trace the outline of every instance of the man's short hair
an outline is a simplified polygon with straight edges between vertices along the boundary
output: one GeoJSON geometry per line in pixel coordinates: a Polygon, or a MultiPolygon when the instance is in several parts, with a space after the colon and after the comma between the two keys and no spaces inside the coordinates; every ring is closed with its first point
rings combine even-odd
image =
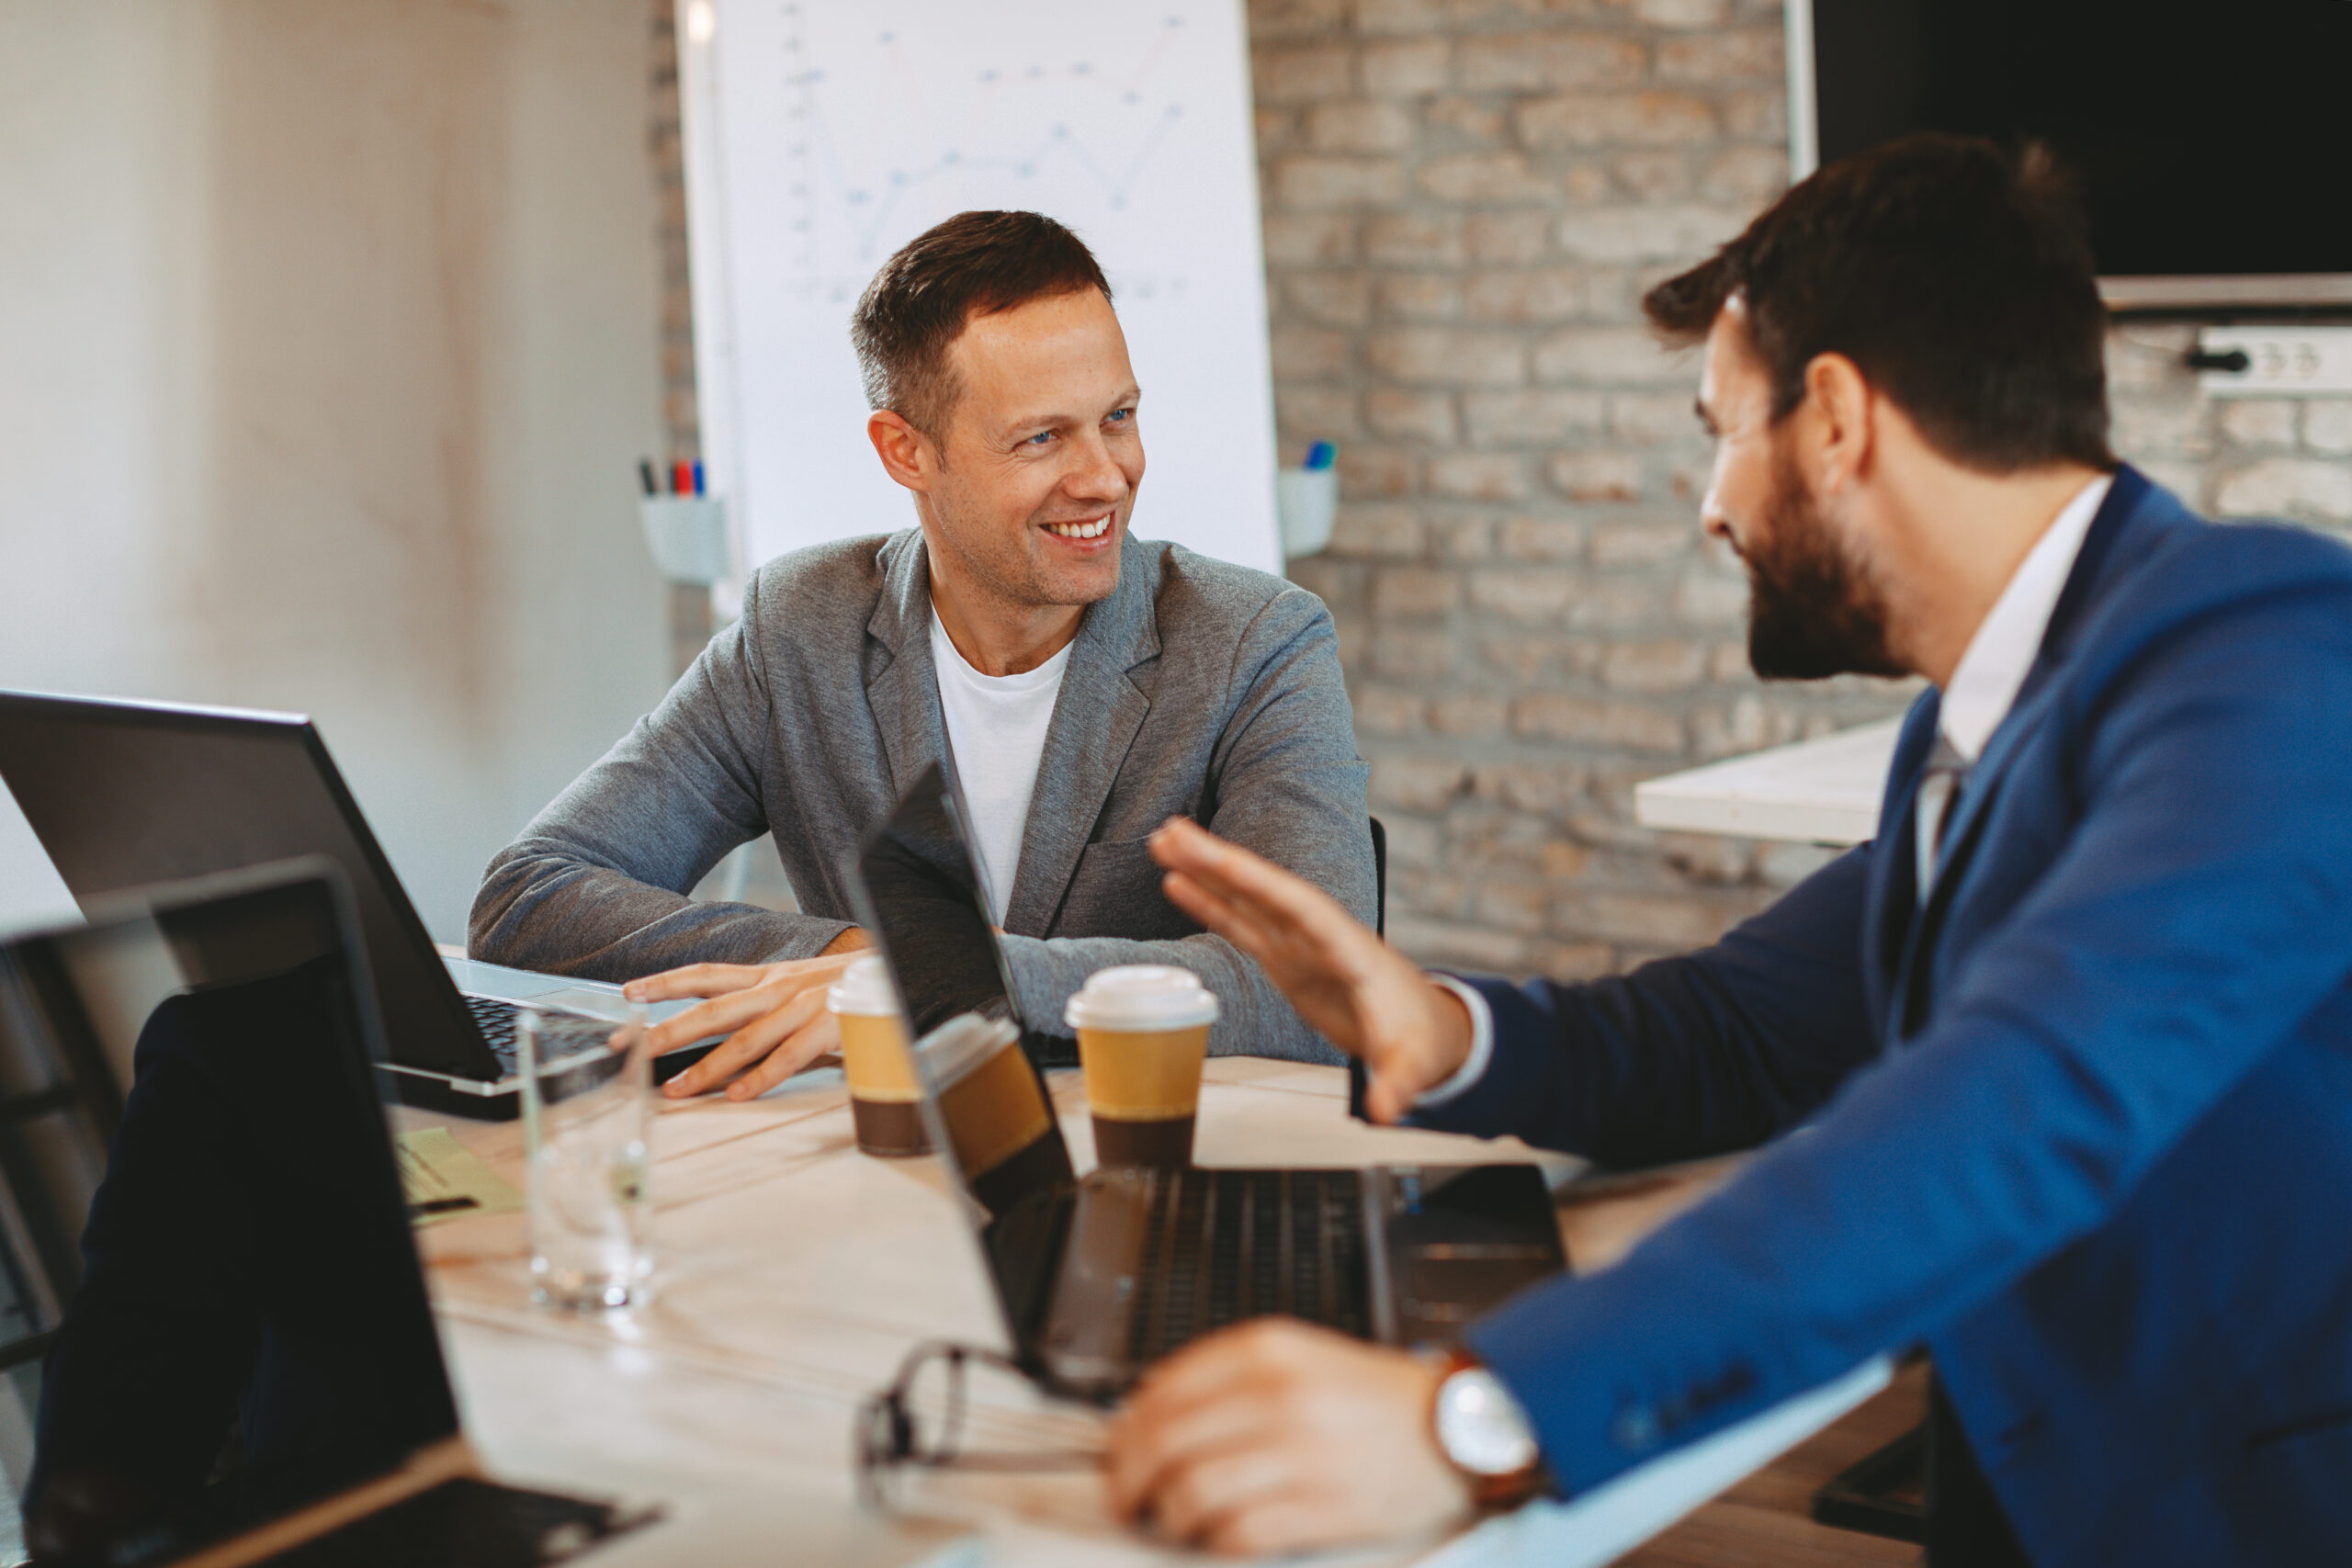
{"type": "Polygon", "coordinates": [[[960,389],[948,360],[948,350],[972,317],[1013,309],[1035,300],[1093,288],[1109,300],[1112,291],[1094,256],[1072,231],[1046,216],[1028,211],[967,211],[948,219],[911,241],[890,257],[865,288],[853,316],[852,333],[870,408],[893,410],[934,441],[942,443],[960,389]]]}
{"type": "Polygon", "coordinates": [[[1897,404],[1943,456],[1977,470],[2002,474],[2066,460],[2112,469],[2104,369],[2105,310],[2098,292],[2086,222],[2070,187],[2038,147],[2013,157],[1980,139],[1917,133],[1828,165],[1796,186],[1708,261],[1650,289],[1643,302],[1649,321],[1674,340],[1702,339],[1728,299],[1743,297],[1754,350],[1773,381],[1775,423],[1804,402],[1807,365],[1821,353],[1843,354],[1897,404]]]}

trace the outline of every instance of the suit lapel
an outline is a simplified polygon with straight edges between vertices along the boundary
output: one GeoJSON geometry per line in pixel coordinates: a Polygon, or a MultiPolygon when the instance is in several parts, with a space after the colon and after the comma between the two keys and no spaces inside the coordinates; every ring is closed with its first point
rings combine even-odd
{"type": "MultiPolygon", "coordinates": [[[[1939,870],[1925,904],[1911,922],[1894,973],[1894,989],[1882,1016],[1888,1021],[1888,1043],[1898,1041],[1923,1020],[1928,998],[1920,972],[1934,953],[1936,934],[1967,874],[1988,812],[2012,760],[2045,722],[2056,700],[2055,673],[2064,667],[2092,606],[2109,585],[2108,563],[2118,558],[2115,547],[2152,486],[2127,466],[2120,469],[2086,536],[2018,695],[1993,734],[1955,801],[1939,856],[1939,870]]],[[[1900,876],[1911,904],[1918,901],[1912,876],[1900,876]]],[[[1908,867],[1915,858],[1906,852],[1894,857],[1908,867]]],[[[1906,811],[1905,830],[1917,833],[1906,811]]],[[[1908,786],[1916,798],[1917,774],[1908,786]]]]}
{"type": "Polygon", "coordinates": [[[1862,936],[1863,977],[1872,1017],[1886,1020],[1916,920],[1916,861],[1910,848],[1916,834],[1917,795],[1927,759],[1932,751],[1939,712],[1939,694],[1932,687],[1916,702],[1902,728],[1891,761],[1866,900],[1862,936]]]}
{"type": "MultiPolygon", "coordinates": [[[[1998,795],[2007,763],[2041,725],[2052,702],[2047,691],[2041,699],[2005,718],[1956,797],[1938,856],[1938,871],[1924,905],[1918,908],[1905,940],[1887,1011],[1889,1043],[1898,1042],[1924,1021],[1924,1008],[1931,998],[1922,967],[1930,963],[1940,927],[1969,867],[1990,802],[1998,795]]],[[[1915,884],[1908,897],[1914,904],[1919,903],[1915,884]]],[[[1916,857],[1905,852],[1905,860],[1916,863],[1916,857]]]]}
{"type": "Polygon", "coordinates": [[[901,797],[928,763],[947,759],[948,752],[931,649],[927,561],[920,531],[910,531],[885,546],[885,587],[865,629],[888,653],[888,659],[865,689],[889,771],[894,798],[901,797]]]}
{"type": "Polygon", "coordinates": [[[1153,561],[1130,537],[1123,542],[1120,586],[1112,597],[1089,607],[1072,649],[1042,751],[1005,923],[1009,931],[1043,936],[1057,910],[1150,703],[1128,673],[1159,653],[1154,608],[1153,561]]]}

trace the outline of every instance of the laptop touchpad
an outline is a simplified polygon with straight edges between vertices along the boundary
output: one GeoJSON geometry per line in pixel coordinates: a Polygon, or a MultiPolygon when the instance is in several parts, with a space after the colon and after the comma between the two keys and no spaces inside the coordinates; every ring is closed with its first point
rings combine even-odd
{"type": "Polygon", "coordinates": [[[1390,1168],[1388,1175],[1387,1243],[1402,1336],[1408,1342],[1448,1341],[1467,1323],[1520,1290],[1564,1269],[1565,1260],[1549,1193],[1537,1167],[1496,1165],[1467,1168],[1390,1168]]]}

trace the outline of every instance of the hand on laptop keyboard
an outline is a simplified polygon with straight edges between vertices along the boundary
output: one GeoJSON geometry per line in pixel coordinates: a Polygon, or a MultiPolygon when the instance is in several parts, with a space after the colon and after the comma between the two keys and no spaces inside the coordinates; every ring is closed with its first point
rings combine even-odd
{"type": "Polygon", "coordinates": [[[673,1098],[691,1097],[728,1082],[729,1099],[754,1099],[840,1046],[838,1031],[826,1005],[825,991],[870,942],[863,931],[851,927],[816,958],[755,965],[698,964],[630,982],[624,989],[629,1000],[643,1003],[689,998],[705,1000],[649,1031],[656,1055],[720,1032],[729,1037],[700,1061],[663,1084],[663,1093],[673,1098]]]}
{"type": "Polygon", "coordinates": [[[1111,1427],[1106,1478],[1114,1511],[1169,1540],[1227,1553],[1281,1553],[1426,1531],[1464,1516],[1471,1506],[1468,1483],[1439,1452],[1429,1421],[1442,1366],[1287,1319],[1267,1317],[1204,1339],[1152,1368],[1111,1427]]]}

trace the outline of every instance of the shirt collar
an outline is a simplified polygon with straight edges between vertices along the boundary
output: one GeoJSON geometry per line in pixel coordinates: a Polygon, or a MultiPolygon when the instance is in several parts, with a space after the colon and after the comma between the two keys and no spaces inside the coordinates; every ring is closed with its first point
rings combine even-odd
{"type": "Polygon", "coordinates": [[[2093,479],[2066,504],[2022,561],[1970,641],[1940,700],[1939,734],[1964,764],[1973,765],[2012,705],[2039,650],[2049,623],[2090,526],[2113,481],[2110,474],[2093,479]]]}
{"type": "Polygon", "coordinates": [[[964,678],[985,689],[1010,693],[1026,691],[1060,679],[1078,640],[1074,638],[1034,670],[1000,677],[986,675],[969,663],[955,645],[933,604],[931,616],[932,640],[934,665],[943,672],[958,670],[964,678]]]}

